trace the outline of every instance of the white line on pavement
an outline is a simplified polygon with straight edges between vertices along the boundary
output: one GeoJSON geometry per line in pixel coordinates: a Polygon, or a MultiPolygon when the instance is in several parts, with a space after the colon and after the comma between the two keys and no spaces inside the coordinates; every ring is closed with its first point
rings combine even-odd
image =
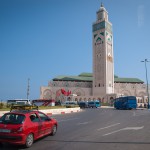
{"type": "Polygon", "coordinates": [[[115,123],[117,124],[112,124],[112,125],[101,128],[97,129],[98,131],[109,128],[115,126],[119,125],[121,123],[115,123]]]}
{"type": "Polygon", "coordinates": [[[149,112],[147,111],[141,111],[143,112],[138,113],[140,112],[135,112],[137,113],[133,112],[133,116],[136,117],[142,116],[145,115],[149,115],[149,112]]]}
{"type": "Polygon", "coordinates": [[[80,118],[73,118],[71,119],[61,120],[57,122],[62,122],[74,120],[78,119],[80,118]]]}
{"type": "Polygon", "coordinates": [[[117,130],[103,135],[104,136],[110,135],[111,134],[116,133],[120,131],[127,130],[139,130],[144,128],[144,126],[140,127],[128,127],[117,130]]]}
{"type": "Polygon", "coordinates": [[[85,122],[81,123],[76,124],[78,125],[84,125],[90,123],[88,122],[85,122]]]}

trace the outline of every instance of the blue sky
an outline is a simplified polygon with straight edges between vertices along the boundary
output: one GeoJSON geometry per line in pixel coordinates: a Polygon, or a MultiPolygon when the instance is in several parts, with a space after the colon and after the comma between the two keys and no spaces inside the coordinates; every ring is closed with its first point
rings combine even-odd
{"type": "MultiPolygon", "coordinates": [[[[59,75],[77,75],[83,72],[92,72],[92,25],[96,20],[96,13],[100,7],[101,0],[0,0],[0,99],[23,98],[23,99],[27,97],[27,82],[30,77],[30,92],[29,99],[35,99],[40,97],[40,86],[47,86],[49,81],[53,78],[59,75]]],[[[138,78],[145,81],[145,72],[144,63],[139,62],[146,58],[150,60],[150,49],[149,45],[150,35],[150,0],[102,0],[105,7],[109,14],[109,19],[113,26],[114,42],[115,74],[121,77],[131,77],[138,78]]],[[[150,63],[147,63],[149,82],[150,68],[150,63]]]]}

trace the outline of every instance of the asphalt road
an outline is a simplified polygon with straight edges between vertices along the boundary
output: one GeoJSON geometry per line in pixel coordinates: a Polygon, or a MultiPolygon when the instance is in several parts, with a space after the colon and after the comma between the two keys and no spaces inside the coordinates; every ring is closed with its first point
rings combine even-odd
{"type": "MultiPolygon", "coordinates": [[[[69,114],[59,115],[54,116],[58,121],[58,125],[59,123],[57,134],[54,136],[47,136],[35,142],[31,148],[28,148],[28,150],[149,150],[150,148],[150,110],[117,110],[109,108],[100,108],[98,109],[86,109],[81,112],[69,114]]],[[[1,146],[0,149],[5,150],[18,150],[25,149],[21,146],[17,146],[5,144],[2,148],[1,146]]]]}

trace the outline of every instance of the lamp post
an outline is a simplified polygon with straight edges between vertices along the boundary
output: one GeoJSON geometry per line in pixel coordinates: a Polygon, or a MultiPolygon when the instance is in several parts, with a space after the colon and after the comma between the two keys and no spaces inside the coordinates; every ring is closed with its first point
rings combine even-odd
{"type": "Polygon", "coordinates": [[[148,103],[148,110],[150,108],[149,101],[149,97],[148,84],[148,80],[147,71],[147,67],[146,63],[148,62],[150,62],[146,59],[144,61],[140,61],[145,63],[146,78],[147,86],[147,91],[148,103]]]}
{"type": "Polygon", "coordinates": [[[28,81],[27,90],[27,99],[29,99],[29,95],[30,93],[29,94],[30,90],[30,84],[29,86],[30,82],[29,84],[30,80],[28,77],[28,81]]]}

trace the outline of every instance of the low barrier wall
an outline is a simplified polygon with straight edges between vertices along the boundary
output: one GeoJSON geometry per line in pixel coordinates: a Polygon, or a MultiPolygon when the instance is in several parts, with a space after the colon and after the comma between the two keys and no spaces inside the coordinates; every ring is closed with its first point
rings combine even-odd
{"type": "MultiPolygon", "coordinates": [[[[48,115],[50,116],[51,115],[60,114],[64,114],[77,112],[81,111],[80,107],[75,107],[77,108],[68,108],[56,109],[52,109],[38,110],[42,112],[43,112],[48,115]]],[[[0,111],[0,116],[1,116],[6,113],[10,111],[0,111]]]]}
{"type": "Polygon", "coordinates": [[[64,114],[69,113],[78,112],[82,110],[78,107],[76,108],[70,108],[56,109],[51,109],[43,110],[39,110],[41,111],[48,115],[60,114],[64,114]]]}

